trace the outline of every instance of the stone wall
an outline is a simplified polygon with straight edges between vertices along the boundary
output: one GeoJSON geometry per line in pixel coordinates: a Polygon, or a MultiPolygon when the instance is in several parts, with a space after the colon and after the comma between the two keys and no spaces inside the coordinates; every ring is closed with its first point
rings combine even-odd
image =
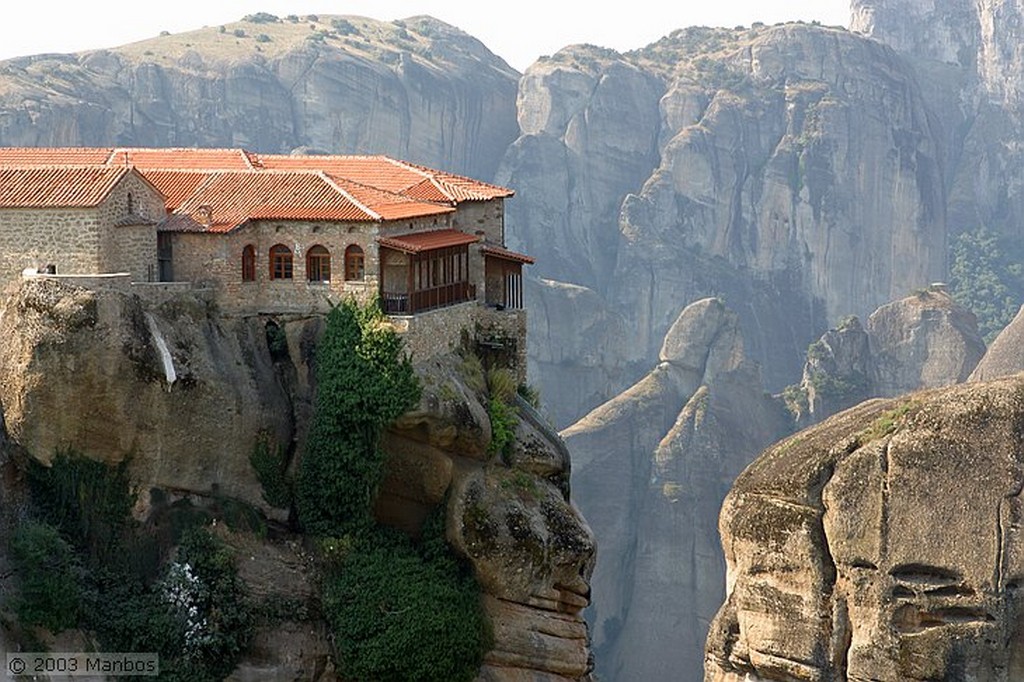
{"type": "Polygon", "coordinates": [[[18,209],[0,209],[0,285],[4,286],[20,278],[23,270],[49,264],[56,265],[58,274],[94,274],[102,271],[98,257],[101,245],[101,216],[97,208],[73,209],[18,209]]]}
{"type": "Polygon", "coordinates": [[[482,357],[486,366],[509,367],[516,375],[519,383],[526,383],[526,314],[524,310],[500,310],[482,305],[476,300],[420,313],[413,316],[393,316],[389,318],[397,331],[403,336],[407,350],[411,353],[414,362],[419,363],[460,349],[468,342],[482,357]]]}
{"type": "Polygon", "coordinates": [[[487,243],[495,245],[504,245],[504,200],[499,198],[488,201],[474,201],[464,202],[459,205],[453,220],[453,227],[471,234],[483,232],[484,239],[487,243]]]}
{"type": "Polygon", "coordinates": [[[219,303],[226,311],[255,311],[271,313],[297,312],[306,313],[321,312],[351,296],[365,302],[377,296],[379,288],[380,256],[377,238],[381,236],[398,237],[417,232],[451,228],[451,219],[447,216],[381,223],[347,223],[296,221],[254,221],[230,233],[172,233],[173,279],[204,283],[216,288],[219,303]],[[324,246],[331,253],[331,276],[329,284],[307,281],[306,252],[314,245],[324,246]],[[269,250],[278,243],[287,246],[293,252],[293,278],[289,280],[270,280],[269,250]],[[362,281],[345,281],[344,253],[347,247],[354,244],[363,249],[365,276],[362,281]],[[252,244],[256,250],[255,281],[242,282],[241,257],[244,246],[252,244]]]}
{"type": "Polygon", "coordinates": [[[173,278],[178,281],[189,281],[206,284],[216,289],[218,302],[224,311],[295,312],[323,312],[351,295],[364,302],[376,295],[379,253],[375,239],[379,231],[374,223],[339,224],[330,222],[283,221],[256,221],[229,233],[172,233],[173,278]],[[325,247],[331,254],[331,275],[329,283],[307,281],[306,252],[316,244],[325,247]],[[293,253],[293,279],[270,279],[269,249],[278,244],[286,245],[293,253]],[[346,247],[355,244],[364,250],[366,278],[362,281],[345,282],[344,257],[346,247]],[[242,282],[242,251],[250,243],[256,249],[255,281],[242,282]]]}
{"type": "Polygon", "coordinates": [[[157,279],[157,259],[156,224],[165,218],[166,212],[163,197],[138,173],[130,173],[115,186],[99,208],[101,235],[98,272],[130,272],[134,281],[152,281],[157,279]]]}
{"type": "Polygon", "coordinates": [[[526,311],[522,309],[506,310],[480,306],[476,317],[474,331],[478,352],[484,355],[485,365],[490,355],[494,365],[506,366],[516,374],[518,383],[527,383],[527,344],[526,340],[527,322],[526,311]]]}
{"type": "Polygon", "coordinates": [[[154,223],[163,219],[165,212],[163,200],[157,191],[137,173],[130,173],[119,182],[99,206],[92,208],[16,208],[0,209],[0,287],[20,278],[23,270],[53,264],[58,273],[87,275],[126,272],[136,281],[146,281],[153,278],[156,266],[156,231],[154,223]],[[142,224],[129,224],[128,195],[132,196],[132,212],[142,224]]]}
{"type": "Polygon", "coordinates": [[[406,349],[411,353],[414,363],[421,363],[432,358],[450,353],[462,347],[463,337],[470,339],[474,332],[476,318],[482,307],[475,300],[463,303],[419,313],[413,316],[391,316],[390,319],[395,328],[404,338],[406,349]]]}

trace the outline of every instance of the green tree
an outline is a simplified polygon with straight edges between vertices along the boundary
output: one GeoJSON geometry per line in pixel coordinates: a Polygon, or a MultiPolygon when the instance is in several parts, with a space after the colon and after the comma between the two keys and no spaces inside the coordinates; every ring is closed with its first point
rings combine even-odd
{"type": "Polygon", "coordinates": [[[322,536],[341,536],[347,533],[361,533],[372,527],[371,505],[383,475],[383,454],[380,448],[381,431],[419,401],[421,388],[398,335],[386,322],[376,305],[363,307],[351,301],[331,310],[316,356],[317,393],[314,413],[298,478],[296,499],[300,522],[307,531],[322,536]]]}
{"type": "Polygon", "coordinates": [[[984,227],[975,232],[959,234],[953,241],[951,248],[951,292],[956,301],[974,312],[978,319],[979,331],[987,343],[991,342],[1006,325],[1012,320],[1024,298],[1024,268],[1022,264],[1023,250],[1011,241],[992,232],[984,227]]]}

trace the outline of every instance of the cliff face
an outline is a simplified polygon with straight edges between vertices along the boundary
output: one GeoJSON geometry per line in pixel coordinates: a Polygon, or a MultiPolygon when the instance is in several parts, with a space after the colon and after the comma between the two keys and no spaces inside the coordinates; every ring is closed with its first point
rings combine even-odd
{"type": "Polygon", "coordinates": [[[516,135],[515,105],[517,73],[471,36],[429,17],[414,17],[400,23],[326,16],[268,23],[246,21],[151,39],[119,48],[67,55],[44,55],[9,60],[0,64],[0,144],[8,146],[86,145],[246,147],[269,152],[286,152],[299,147],[346,153],[382,153],[483,178],[491,178],[502,153],[516,135]]]}
{"type": "MultiPolygon", "coordinates": [[[[549,375],[556,386],[588,366],[585,358],[602,354],[626,382],[655,357],[662,337],[685,303],[713,294],[737,303],[748,354],[764,366],[769,386],[780,388],[798,373],[802,351],[828,320],[852,313],[865,315],[882,303],[943,276],[946,265],[946,191],[942,164],[944,129],[932,114],[910,67],[890,49],[840,30],[791,25],[738,31],[699,28],[679,31],[643,49],[625,55],[587,47],[571,47],[532,66],[521,81],[519,102],[521,136],[509,149],[497,177],[532,199],[509,207],[509,232],[526,251],[543,256],[535,268],[542,276],[590,288],[602,304],[579,314],[587,318],[604,309],[631,330],[635,342],[620,355],[603,333],[592,334],[580,360],[535,364],[543,389],[549,375]]],[[[566,309],[563,288],[545,287],[536,292],[540,308],[566,309]]]]}
{"type": "Polygon", "coordinates": [[[979,335],[975,315],[959,305],[942,289],[924,290],[880,307],[868,319],[865,328],[856,317],[847,318],[835,329],[830,329],[809,349],[800,389],[807,402],[805,414],[800,414],[800,424],[817,422],[872,397],[892,397],[913,391],[959,383],[967,380],[985,353],[985,345],[979,335]]]}
{"type": "Polygon", "coordinates": [[[628,390],[597,408],[562,433],[575,461],[573,479],[577,500],[599,539],[602,554],[593,579],[594,602],[589,612],[599,673],[617,679],[666,679],[700,670],[702,645],[708,623],[721,599],[725,571],[717,546],[716,516],[731,480],[761,448],[787,432],[789,421],[780,403],[760,391],[760,374],[744,353],[737,315],[712,298],[693,303],[682,312],[663,342],[659,364],[628,390]]]}
{"type": "MultiPolygon", "coordinates": [[[[0,412],[4,419],[3,452],[48,462],[55,452],[69,447],[110,464],[128,459],[131,480],[143,494],[135,513],[145,518],[167,499],[187,498],[209,507],[228,499],[260,510],[282,522],[283,512],[268,507],[249,459],[259,438],[285,446],[293,468],[301,457],[314,389],[312,363],[322,327],[320,318],[233,318],[220,315],[193,293],[161,294],[162,303],[148,303],[130,292],[85,290],[54,281],[32,281],[11,289],[0,303],[0,412]]],[[[522,405],[513,447],[506,459],[486,453],[492,435],[484,395],[453,356],[417,368],[425,390],[420,405],[402,417],[385,436],[386,477],[374,510],[381,521],[416,533],[427,514],[446,501],[447,539],[472,565],[485,594],[485,609],[494,626],[494,649],[486,656],[480,679],[578,680],[587,678],[590,668],[587,628],[580,613],[589,601],[589,580],[594,563],[594,541],[588,526],[569,501],[569,454],[545,421],[522,405]]],[[[318,620],[285,620],[258,630],[253,645],[236,672],[237,679],[334,679],[325,625],[318,620]]],[[[295,536],[274,539],[226,534],[241,557],[240,573],[257,599],[271,595],[306,604],[314,593],[313,568],[295,536]]]]}
{"type": "Polygon", "coordinates": [[[1008,680],[1024,676],[1024,622],[1019,591],[1024,572],[1024,542],[1019,521],[1024,510],[1022,456],[1019,431],[1024,408],[1024,384],[1017,377],[984,384],[967,384],[892,400],[867,402],[770,448],[739,477],[723,506],[720,524],[728,569],[727,596],[707,639],[706,681],[825,679],[923,680],[945,679],[1008,680]]]}

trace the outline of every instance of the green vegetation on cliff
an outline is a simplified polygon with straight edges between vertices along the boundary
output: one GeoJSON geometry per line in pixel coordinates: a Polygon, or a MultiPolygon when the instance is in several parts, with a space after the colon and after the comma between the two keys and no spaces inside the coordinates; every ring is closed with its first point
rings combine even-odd
{"type": "Polygon", "coordinates": [[[23,625],[40,625],[54,632],[75,627],[93,633],[105,651],[156,652],[160,657],[161,680],[220,681],[233,670],[253,634],[254,611],[236,571],[231,551],[205,527],[206,516],[181,508],[166,535],[134,521],[129,513],[135,501],[124,464],[111,466],[74,454],[60,453],[49,468],[33,461],[28,468],[32,520],[20,526],[11,541],[12,556],[22,581],[12,605],[23,625]]]}
{"type": "Polygon", "coordinates": [[[298,475],[296,498],[300,522],[306,531],[321,538],[321,546],[332,548],[323,565],[322,610],[332,629],[342,676],[347,679],[453,681],[474,679],[490,641],[477,584],[466,566],[453,555],[445,539],[444,520],[447,504],[438,506],[418,543],[397,531],[376,525],[371,507],[384,474],[384,455],[380,445],[382,430],[419,401],[422,390],[399,338],[376,307],[346,303],[331,311],[316,357],[317,398],[306,449],[298,475]]]}
{"type": "Polygon", "coordinates": [[[363,533],[373,526],[371,506],[382,478],[384,457],[380,444],[382,430],[403,413],[417,404],[422,389],[404,352],[401,339],[386,323],[377,306],[361,307],[353,303],[346,303],[331,310],[316,356],[317,392],[313,417],[297,483],[297,500],[300,522],[306,531],[316,535],[338,537],[351,533],[363,533]]]}
{"type": "Polygon", "coordinates": [[[952,240],[950,254],[951,294],[957,302],[973,311],[977,317],[979,332],[987,344],[991,343],[1001,330],[1013,319],[1024,297],[1024,250],[1014,241],[983,228],[973,233],[962,233],[952,240]]]}

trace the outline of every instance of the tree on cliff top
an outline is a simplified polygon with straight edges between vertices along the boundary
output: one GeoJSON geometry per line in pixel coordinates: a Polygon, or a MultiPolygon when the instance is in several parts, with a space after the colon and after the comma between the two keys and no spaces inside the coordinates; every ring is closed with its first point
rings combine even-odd
{"type": "Polygon", "coordinates": [[[384,316],[376,306],[361,307],[353,302],[346,302],[328,314],[326,329],[316,355],[317,391],[314,414],[298,478],[297,501],[300,521],[307,532],[317,535],[338,537],[351,533],[359,534],[372,526],[371,505],[383,475],[383,454],[380,447],[381,431],[420,400],[421,389],[399,337],[385,322],[384,316]]]}

